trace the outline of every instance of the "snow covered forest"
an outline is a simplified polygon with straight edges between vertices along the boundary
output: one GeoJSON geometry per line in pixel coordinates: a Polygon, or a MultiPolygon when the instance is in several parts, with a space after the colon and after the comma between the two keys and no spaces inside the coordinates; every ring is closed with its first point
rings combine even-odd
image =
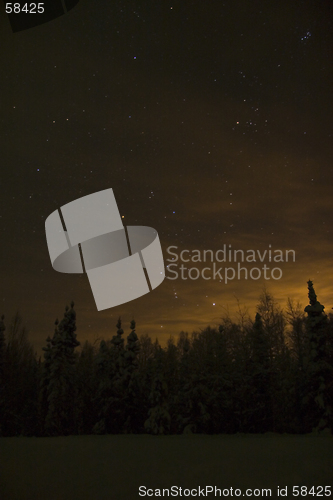
{"type": "Polygon", "coordinates": [[[125,334],[120,318],[112,337],[95,345],[87,342],[80,346],[76,333],[76,315],[73,303],[66,309],[62,321],[56,321],[53,335],[47,338],[43,358],[38,358],[30,344],[21,316],[17,313],[8,327],[3,316],[0,325],[0,436],[54,436],[84,434],[110,434],[133,433],[168,434],[197,433],[211,434],[226,433],[308,433],[316,430],[333,429],[333,314],[324,314],[324,306],[318,301],[311,280],[308,284],[309,305],[304,310],[290,299],[285,311],[281,310],[269,293],[265,290],[259,300],[255,319],[251,320],[245,311],[239,310],[238,321],[233,321],[226,315],[219,326],[192,333],[181,332],[177,339],[170,338],[165,348],[144,334],[138,336],[134,319],[125,334]]]}

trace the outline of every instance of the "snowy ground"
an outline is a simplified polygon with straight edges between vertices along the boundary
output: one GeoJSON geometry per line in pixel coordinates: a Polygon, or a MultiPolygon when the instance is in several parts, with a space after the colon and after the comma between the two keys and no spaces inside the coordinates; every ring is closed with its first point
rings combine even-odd
{"type": "MultiPolygon", "coordinates": [[[[322,486],[333,484],[333,439],[332,435],[310,436],[276,435],[265,435],[230,436],[220,435],[216,436],[194,435],[153,437],[145,435],[85,436],[47,438],[0,438],[0,500],[128,500],[151,497],[139,496],[139,486],[162,489],[174,486],[192,489],[211,485],[223,489],[232,487],[241,489],[243,494],[247,488],[272,488],[272,498],[282,498],[276,496],[277,487],[288,487],[288,499],[293,497],[291,491],[293,485],[322,486]]],[[[215,498],[211,493],[207,498],[215,498]]]]}

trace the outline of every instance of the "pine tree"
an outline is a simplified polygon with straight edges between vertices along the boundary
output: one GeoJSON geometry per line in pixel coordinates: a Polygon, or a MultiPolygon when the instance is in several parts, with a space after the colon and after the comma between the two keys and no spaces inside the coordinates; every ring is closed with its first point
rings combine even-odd
{"type": "Polygon", "coordinates": [[[124,357],[125,351],[123,335],[124,331],[123,328],[120,316],[116,325],[117,330],[117,334],[111,338],[111,353],[113,361],[112,392],[112,397],[110,398],[110,402],[108,414],[108,432],[115,433],[121,433],[123,429],[126,418],[124,403],[124,398],[126,378],[126,374],[124,368],[124,357]]]}
{"type": "Polygon", "coordinates": [[[117,335],[113,336],[111,342],[113,348],[112,351],[114,362],[115,378],[115,382],[122,381],[124,373],[124,340],[122,337],[124,331],[122,327],[121,319],[120,316],[116,325],[117,331],[117,335]]]}
{"type": "MultiPolygon", "coordinates": [[[[187,332],[180,332],[177,344],[177,347],[179,359],[179,389],[176,399],[176,413],[177,431],[179,432],[190,433],[198,431],[198,418],[200,414],[200,409],[198,413],[197,403],[194,392],[196,391],[195,382],[200,382],[194,378],[192,362],[190,355],[191,344],[187,332]]],[[[201,407],[204,407],[201,401],[201,407]]]]}
{"type": "Polygon", "coordinates": [[[79,344],[76,338],[76,314],[74,310],[74,302],[71,302],[71,308],[66,306],[64,317],[58,325],[57,323],[54,335],[50,343],[50,368],[49,381],[47,389],[47,397],[48,407],[45,422],[45,429],[47,434],[52,435],[63,435],[74,434],[76,431],[76,409],[75,411],[76,389],[75,370],[76,358],[74,350],[79,344]]]}
{"type": "Polygon", "coordinates": [[[138,354],[140,349],[137,335],[135,331],[136,325],[135,320],[131,320],[130,326],[131,332],[127,338],[127,342],[126,349],[124,353],[124,368],[128,374],[134,373],[132,372],[137,369],[138,365],[138,354]]]}
{"type": "Polygon", "coordinates": [[[169,388],[168,394],[168,398],[170,418],[170,433],[177,433],[179,430],[179,424],[178,420],[179,410],[179,403],[178,399],[181,387],[180,382],[178,351],[174,338],[170,337],[167,342],[167,346],[165,350],[165,354],[164,378],[168,388],[169,388]]]}
{"type": "Polygon", "coordinates": [[[38,382],[37,361],[31,344],[28,339],[28,332],[26,328],[23,324],[23,319],[19,312],[15,312],[8,330],[7,343],[5,351],[5,359],[3,375],[4,412],[2,416],[2,433],[8,436],[21,435],[32,435],[36,433],[37,411],[38,387],[38,382]]]}
{"type": "MultiPolygon", "coordinates": [[[[46,338],[47,346],[42,348],[44,352],[44,360],[42,364],[41,371],[40,387],[39,398],[39,433],[43,435],[45,427],[45,420],[48,412],[49,402],[48,404],[49,388],[51,376],[52,357],[53,353],[52,348],[52,340],[50,336],[46,338]]],[[[57,319],[55,322],[55,329],[57,329],[58,321],[57,319]]]]}
{"type": "Polygon", "coordinates": [[[96,418],[96,422],[93,428],[93,434],[104,434],[110,431],[112,427],[111,422],[112,422],[111,413],[111,407],[113,400],[113,389],[112,382],[115,372],[115,360],[112,356],[111,350],[106,342],[103,339],[100,343],[99,350],[95,359],[94,367],[96,386],[96,394],[92,401],[95,408],[96,418]]]}
{"type": "Polygon", "coordinates": [[[77,429],[79,434],[90,434],[96,421],[96,414],[95,407],[92,403],[96,393],[96,381],[94,377],[94,366],[95,350],[93,345],[87,341],[83,345],[81,350],[76,369],[77,371],[77,388],[78,392],[77,399],[77,412],[78,416],[77,429]]]}
{"type": "Polygon", "coordinates": [[[139,364],[138,357],[140,350],[139,340],[135,330],[136,324],[133,319],[130,324],[131,331],[127,338],[127,342],[124,354],[124,395],[125,419],[123,430],[126,432],[133,433],[137,433],[143,430],[143,428],[145,417],[145,409],[143,403],[143,389],[139,374],[139,364]]]}
{"type": "Polygon", "coordinates": [[[118,352],[122,354],[124,347],[124,340],[122,337],[122,336],[124,332],[122,328],[121,318],[119,317],[118,321],[116,325],[117,331],[117,335],[112,337],[112,339],[111,341],[114,346],[115,349],[119,351],[118,352]]]}
{"type": "Polygon", "coordinates": [[[252,389],[249,402],[250,406],[249,421],[249,426],[248,431],[253,432],[265,432],[272,429],[271,392],[271,355],[269,338],[264,328],[261,315],[257,312],[253,326],[248,335],[248,339],[250,347],[250,357],[248,367],[251,380],[252,389]]]}
{"type": "Polygon", "coordinates": [[[300,371],[304,370],[304,363],[306,355],[306,341],[305,322],[304,313],[300,303],[294,304],[293,300],[288,297],[286,316],[287,314],[287,320],[292,330],[288,332],[288,343],[290,346],[292,357],[296,360],[297,367],[300,371]]]}
{"type": "Polygon", "coordinates": [[[121,319],[120,316],[116,325],[117,330],[117,334],[113,336],[110,345],[103,340],[100,345],[100,349],[96,359],[96,373],[100,373],[97,394],[95,401],[98,411],[98,418],[93,430],[94,433],[102,434],[107,433],[118,433],[122,432],[126,418],[125,415],[124,401],[126,374],[124,367],[124,357],[125,351],[121,319]]]}
{"type": "Polygon", "coordinates": [[[155,361],[154,372],[149,396],[150,404],[150,408],[148,412],[148,417],[144,424],[144,427],[147,433],[156,435],[167,434],[170,429],[170,421],[171,421],[168,402],[168,387],[165,381],[163,373],[163,352],[161,349],[157,354],[155,361]]]}
{"type": "Polygon", "coordinates": [[[143,371],[147,370],[148,361],[153,357],[154,353],[154,347],[153,343],[151,339],[147,334],[144,334],[139,336],[139,345],[140,349],[138,355],[138,359],[139,369],[143,371]]]}
{"type": "Polygon", "coordinates": [[[287,404],[285,404],[286,411],[289,411],[289,423],[288,432],[301,433],[308,431],[307,426],[306,410],[304,406],[304,400],[307,396],[308,390],[308,385],[306,368],[307,364],[308,340],[304,311],[300,303],[296,304],[288,297],[286,316],[291,329],[288,333],[288,343],[290,350],[291,361],[289,374],[285,374],[289,385],[289,398],[287,404]]]}
{"type": "Polygon", "coordinates": [[[320,430],[330,426],[332,430],[332,419],[333,408],[332,404],[331,383],[333,376],[333,368],[329,358],[328,320],[324,311],[325,307],[319,302],[313,286],[313,282],[309,279],[308,284],[308,295],[310,304],[303,310],[308,314],[307,323],[307,328],[309,343],[309,351],[307,371],[309,379],[308,395],[304,398],[308,408],[308,414],[311,415],[311,426],[320,430]]]}

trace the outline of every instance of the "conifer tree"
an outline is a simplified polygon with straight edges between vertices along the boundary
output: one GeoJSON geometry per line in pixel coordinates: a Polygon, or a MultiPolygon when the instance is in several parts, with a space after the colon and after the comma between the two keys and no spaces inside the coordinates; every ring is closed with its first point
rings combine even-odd
{"type": "Polygon", "coordinates": [[[143,371],[147,370],[148,361],[153,357],[154,353],[154,346],[152,341],[150,337],[146,334],[141,334],[139,338],[139,345],[140,349],[138,355],[138,359],[139,369],[143,371]]]}
{"type": "Polygon", "coordinates": [[[112,363],[111,376],[108,383],[110,383],[110,390],[107,390],[108,394],[108,397],[104,398],[105,404],[104,408],[105,432],[110,433],[121,433],[126,419],[126,414],[124,404],[124,399],[126,376],[124,368],[124,354],[125,352],[123,334],[124,333],[120,316],[116,325],[117,330],[117,334],[112,337],[110,350],[112,363]]]}
{"type": "Polygon", "coordinates": [[[308,403],[308,416],[312,414],[311,423],[312,427],[321,430],[327,427],[332,427],[332,414],[333,410],[331,390],[330,389],[333,376],[333,368],[329,358],[328,320],[324,311],[325,307],[319,302],[313,286],[313,282],[309,279],[308,284],[308,295],[310,304],[304,308],[308,316],[307,321],[307,328],[309,343],[309,353],[307,370],[309,381],[308,395],[304,398],[306,403],[308,403]]]}
{"type": "Polygon", "coordinates": [[[155,362],[154,372],[149,396],[150,404],[150,408],[148,412],[148,417],[144,424],[144,427],[147,433],[156,435],[167,434],[170,429],[170,421],[171,421],[168,402],[168,387],[165,381],[163,373],[163,353],[161,349],[157,355],[155,362]]]}
{"type": "Polygon", "coordinates": [[[250,395],[250,407],[252,415],[249,419],[249,426],[248,431],[253,432],[263,432],[271,430],[272,417],[271,406],[271,381],[270,344],[268,336],[264,329],[261,315],[257,312],[253,326],[248,335],[250,347],[250,352],[249,369],[252,381],[252,391],[250,395]]]}
{"type": "Polygon", "coordinates": [[[127,338],[127,342],[124,354],[124,399],[125,413],[124,432],[137,433],[142,431],[146,415],[145,414],[145,408],[143,404],[143,386],[140,380],[138,366],[139,368],[138,356],[140,348],[138,337],[135,330],[136,324],[133,319],[130,324],[131,331],[127,338]]]}
{"type": "Polygon", "coordinates": [[[110,414],[111,410],[110,410],[113,399],[113,389],[112,382],[115,372],[115,367],[114,358],[108,345],[103,339],[100,343],[99,350],[95,359],[95,368],[94,366],[96,385],[96,394],[93,400],[97,420],[93,428],[93,432],[96,434],[104,434],[110,431],[111,427],[110,420],[112,420],[110,414]]]}
{"type": "Polygon", "coordinates": [[[138,354],[140,349],[137,335],[135,330],[136,324],[133,319],[130,324],[131,333],[128,335],[127,340],[126,349],[124,353],[124,368],[128,374],[134,373],[132,372],[137,369],[138,365],[138,354]]]}
{"type": "Polygon", "coordinates": [[[308,338],[304,310],[299,302],[296,304],[288,297],[286,316],[291,329],[288,333],[288,344],[290,351],[290,371],[286,375],[286,381],[289,386],[289,398],[285,405],[286,411],[289,411],[289,421],[288,432],[302,433],[307,431],[307,422],[306,411],[304,405],[304,400],[307,396],[308,391],[307,370],[308,346],[308,338]]]}
{"type": "Polygon", "coordinates": [[[193,373],[191,369],[190,348],[191,348],[190,341],[187,332],[180,332],[178,340],[177,347],[179,358],[179,380],[180,390],[177,395],[176,402],[176,414],[177,428],[178,432],[195,432],[197,429],[197,413],[194,408],[193,393],[194,386],[193,385],[193,373]]]}
{"type": "Polygon", "coordinates": [[[94,375],[94,357],[95,351],[94,346],[89,342],[87,341],[83,344],[77,364],[77,376],[76,378],[78,387],[77,406],[78,419],[77,428],[79,434],[90,434],[96,421],[96,416],[95,407],[93,404],[93,400],[96,393],[96,385],[94,375]]]}
{"type": "Polygon", "coordinates": [[[50,378],[47,390],[47,397],[48,405],[47,414],[45,420],[45,429],[48,435],[66,435],[76,433],[76,413],[75,409],[76,391],[75,368],[76,358],[74,350],[79,344],[76,338],[76,314],[74,308],[74,302],[71,302],[71,308],[66,306],[64,316],[60,323],[56,325],[55,333],[51,341],[50,378]]]}
{"type": "Polygon", "coordinates": [[[31,344],[28,339],[28,332],[26,328],[23,324],[23,320],[18,310],[13,317],[8,330],[6,351],[5,352],[4,388],[5,392],[5,411],[3,429],[3,433],[8,436],[19,435],[31,435],[36,433],[35,427],[37,420],[38,378],[37,367],[37,361],[31,344]]]}
{"type": "Polygon", "coordinates": [[[288,333],[288,343],[290,346],[292,356],[296,361],[297,367],[300,371],[304,371],[304,363],[306,355],[306,339],[304,311],[303,310],[300,303],[295,304],[294,301],[288,298],[286,316],[291,329],[288,333]]]}
{"type": "Polygon", "coordinates": [[[120,380],[122,378],[124,371],[124,340],[122,337],[124,331],[122,327],[121,319],[120,316],[116,325],[117,330],[117,334],[112,337],[111,343],[113,347],[113,356],[115,364],[115,376],[116,380],[120,380]]]}
{"type": "Polygon", "coordinates": [[[179,416],[179,395],[182,387],[180,383],[179,362],[178,350],[173,337],[169,337],[165,351],[165,360],[164,375],[165,381],[169,389],[168,396],[169,409],[171,426],[169,431],[176,434],[179,430],[178,414],[179,416]]]}
{"type": "MultiPolygon", "coordinates": [[[[45,425],[45,421],[48,411],[49,404],[48,401],[50,380],[51,376],[52,354],[52,340],[49,335],[46,340],[47,346],[42,348],[44,352],[44,360],[41,369],[40,387],[39,398],[39,433],[44,435],[45,425]]],[[[55,330],[57,329],[58,321],[57,319],[55,322],[55,330]]]]}

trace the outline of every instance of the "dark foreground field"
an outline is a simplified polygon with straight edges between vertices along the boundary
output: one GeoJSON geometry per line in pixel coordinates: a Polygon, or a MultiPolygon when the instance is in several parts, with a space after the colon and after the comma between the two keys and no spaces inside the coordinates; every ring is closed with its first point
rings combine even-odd
{"type": "MultiPolygon", "coordinates": [[[[173,485],[191,489],[211,485],[223,489],[232,487],[242,489],[242,496],[247,488],[257,489],[272,488],[272,498],[283,498],[276,495],[277,487],[288,487],[288,498],[297,498],[292,495],[292,485],[323,486],[333,484],[333,439],[331,435],[314,436],[275,435],[217,436],[193,435],[156,437],[144,435],[117,435],[112,436],[82,436],[47,438],[0,438],[0,500],[7,500],[107,500],[126,500],[139,499],[139,486],[144,485],[150,488],[169,488],[173,485]]],[[[255,497],[263,498],[257,491],[255,497]]],[[[212,493],[208,498],[215,498],[212,493]]]]}

